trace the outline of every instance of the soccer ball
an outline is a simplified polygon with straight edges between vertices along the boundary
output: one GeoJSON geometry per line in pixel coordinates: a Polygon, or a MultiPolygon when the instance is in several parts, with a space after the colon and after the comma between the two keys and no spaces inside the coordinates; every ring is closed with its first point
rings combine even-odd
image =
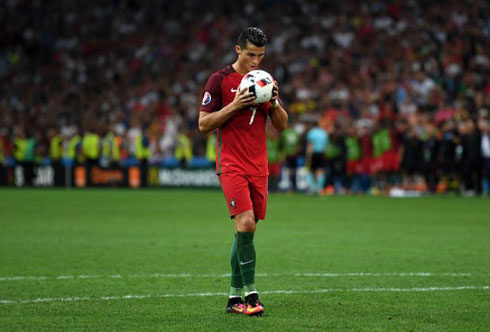
{"type": "Polygon", "coordinates": [[[265,71],[261,70],[254,70],[247,73],[242,79],[239,88],[241,90],[246,89],[250,92],[254,93],[255,97],[254,103],[257,104],[263,103],[271,100],[272,96],[272,91],[274,86],[273,79],[271,75],[265,71]]]}

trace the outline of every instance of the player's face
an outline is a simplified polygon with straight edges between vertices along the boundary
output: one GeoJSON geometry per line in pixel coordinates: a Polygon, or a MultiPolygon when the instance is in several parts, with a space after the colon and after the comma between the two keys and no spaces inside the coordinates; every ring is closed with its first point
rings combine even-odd
{"type": "Polygon", "coordinates": [[[248,42],[246,48],[242,48],[237,45],[236,47],[236,51],[238,55],[238,60],[240,67],[244,69],[247,72],[258,69],[259,66],[262,61],[265,54],[265,46],[259,47],[254,45],[248,42]]]}

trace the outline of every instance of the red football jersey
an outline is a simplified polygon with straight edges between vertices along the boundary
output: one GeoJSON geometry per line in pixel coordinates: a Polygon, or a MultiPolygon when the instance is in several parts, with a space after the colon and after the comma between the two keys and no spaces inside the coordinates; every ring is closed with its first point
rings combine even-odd
{"type": "MultiPolygon", "coordinates": [[[[230,173],[234,172],[245,175],[268,176],[268,167],[266,143],[266,121],[271,107],[269,102],[260,104],[254,105],[252,107],[236,111],[223,126],[217,129],[217,151],[216,170],[217,174],[230,173]],[[254,116],[253,108],[257,109],[254,116]]],[[[206,112],[213,112],[218,111],[233,101],[243,76],[235,71],[230,65],[212,74],[208,80],[204,89],[200,110],[206,112]]]]}

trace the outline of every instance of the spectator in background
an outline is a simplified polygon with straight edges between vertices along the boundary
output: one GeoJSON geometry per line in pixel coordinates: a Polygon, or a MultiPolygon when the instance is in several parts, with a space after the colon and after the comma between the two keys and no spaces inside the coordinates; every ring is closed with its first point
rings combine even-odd
{"type": "Polygon", "coordinates": [[[99,166],[99,160],[101,147],[100,144],[100,138],[97,132],[97,128],[95,123],[90,123],[92,124],[87,125],[87,129],[83,136],[81,144],[82,146],[83,158],[87,171],[87,182],[88,186],[93,185],[93,181],[92,171],[95,167],[99,166]]]}
{"type": "Polygon", "coordinates": [[[479,119],[479,127],[481,131],[481,139],[480,146],[482,159],[483,171],[483,190],[484,194],[488,196],[490,193],[490,123],[488,118],[483,117],[479,119]]]}
{"type": "Polygon", "coordinates": [[[106,127],[105,133],[102,139],[101,147],[101,154],[102,166],[114,168],[118,166],[120,162],[121,156],[121,152],[122,138],[114,133],[112,129],[112,125],[108,124],[106,127]]]}
{"type": "Polygon", "coordinates": [[[306,148],[305,163],[308,170],[307,176],[309,187],[309,192],[313,194],[319,194],[325,186],[325,151],[328,141],[328,134],[318,123],[306,133],[306,148]]]}
{"type": "Polygon", "coordinates": [[[334,192],[338,194],[344,194],[346,191],[346,180],[345,176],[346,172],[347,156],[347,150],[344,137],[340,127],[337,126],[329,136],[328,142],[325,153],[326,157],[327,172],[329,179],[326,183],[333,184],[334,192]]]}
{"type": "Polygon", "coordinates": [[[420,182],[420,176],[422,168],[423,156],[422,142],[419,138],[415,127],[409,125],[402,142],[402,153],[401,169],[403,176],[403,184],[405,189],[415,190],[420,182]]]}
{"type": "Polygon", "coordinates": [[[217,155],[216,156],[217,151],[216,148],[217,138],[215,133],[210,133],[207,135],[206,142],[206,159],[213,164],[215,164],[217,155]]]}
{"type": "Polygon", "coordinates": [[[473,196],[476,194],[481,194],[481,183],[482,179],[481,174],[481,140],[480,133],[472,119],[467,119],[461,122],[461,132],[460,130],[462,150],[461,167],[462,178],[464,185],[464,194],[468,196],[473,196]]]}
{"type": "Polygon", "coordinates": [[[134,155],[136,158],[141,171],[141,187],[147,187],[148,177],[149,161],[151,157],[150,140],[150,131],[148,126],[143,126],[140,131],[137,135],[135,139],[135,150],[134,155]]]}
{"type": "Polygon", "coordinates": [[[64,148],[63,157],[68,159],[73,160],[75,165],[79,165],[83,164],[84,159],[82,149],[82,139],[79,134],[79,130],[77,126],[74,126],[67,130],[65,139],[63,145],[64,148]]]}
{"type": "Polygon", "coordinates": [[[1,127],[0,130],[0,185],[7,185],[8,181],[7,169],[6,164],[10,153],[9,140],[7,139],[8,133],[8,131],[6,127],[1,127]]]}
{"type": "Polygon", "coordinates": [[[185,129],[178,134],[175,149],[175,157],[179,162],[182,167],[188,167],[193,157],[192,144],[189,133],[189,130],[185,129]]]}
{"type": "Polygon", "coordinates": [[[64,181],[63,172],[62,160],[63,148],[63,141],[61,135],[57,129],[57,128],[52,127],[48,129],[47,138],[49,142],[49,155],[54,172],[55,176],[54,183],[61,183],[64,181]]]}
{"type": "Polygon", "coordinates": [[[283,151],[282,142],[279,134],[275,129],[271,128],[272,125],[269,121],[265,129],[267,129],[266,136],[267,156],[268,160],[269,180],[268,187],[270,192],[274,192],[278,191],[279,187],[278,188],[281,173],[281,169],[283,157],[283,151]]]}
{"type": "Polygon", "coordinates": [[[360,121],[357,123],[358,129],[359,142],[361,150],[361,158],[360,163],[359,170],[361,177],[361,188],[363,192],[367,192],[371,185],[372,164],[373,156],[373,146],[371,136],[370,121],[360,121]]]}
{"type": "Polygon", "coordinates": [[[39,138],[34,129],[29,128],[24,132],[26,132],[25,147],[23,159],[24,174],[25,182],[26,186],[33,186],[35,177],[35,172],[34,168],[36,164],[37,159],[36,152],[37,154],[36,147],[36,142],[37,144],[36,138],[39,138]]]}
{"type": "Polygon", "coordinates": [[[291,192],[296,191],[296,172],[298,165],[297,161],[299,154],[301,150],[301,139],[299,134],[295,126],[297,122],[293,121],[289,125],[281,134],[280,138],[281,140],[281,146],[285,159],[285,165],[287,169],[288,173],[289,181],[288,191],[291,192]]]}
{"type": "Polygon", "coordinates": [[[373,167],[372,172],[374,173],[375,181],[375,189],[380,190],[386,190],[388,183],[388,174],[390,166],[389,152],[392,148],[392,144],[390,132],[387,126],[387,121],[383,120],[378,122],[375,128],[372,136],[373,152],[373,161],[372,165],[373,167]]]}
{"type": "Polygon", "coordinates": [[[456,158],[456,147],[459,143],[460,140],[457,134],[454,120],[448,119],[442,125],[442,134],[439,159],[442,166],[442,174],[443,188],[439,191],[444,191],[448,190],[456,192],[459,185],[458,180],[456,158]]]}
{"type": "MultiPolygon", "coordinates": [[[[23,126],[19,126],[15,128],[15,135],[13,149],[13,155],[17,164],[21,166],[19,170],[21,173],[19,178],[21,178],[26,186],[31,186],[34,176],[33,172],[34,159],[35,161],[34,154],[35,142],[33,138],[26,135],[26,131],[23,126]]],[[[15,174],[17,176],[20,174],[15,174]]]]}
{"type": "Polygon", "coordinates": [[[360,189],[360,175],[362,171],[361,158],[361,148],[356,128],[352,124],[347,127],[347,136],[345,140],[347,155],[346,173],[347,177],[347,182],[351,192],[355,194],[359,193],[360,189]]]}
{"type": "Polygon", "coordinates": [[[434,124],[428,122],[425,127],[425,140],[423,140],[423,171],[428,191],[435,194],[439,181],[439,162],[440,134],[434,124]]]}
{"type": "Polygon", "coordinates": [[[318,194],[325,188],[325,151],[328,141],[328,133],[318,124],[309,130],[306,135],[307,145],[306,150],[305,161],[308,172],[307,176],[309,185],[309,192],[313,194],[318,194]]]}

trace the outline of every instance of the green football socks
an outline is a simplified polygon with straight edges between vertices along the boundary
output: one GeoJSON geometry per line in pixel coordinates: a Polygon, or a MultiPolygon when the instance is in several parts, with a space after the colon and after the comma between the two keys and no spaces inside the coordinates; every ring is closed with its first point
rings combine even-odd
{"type": "Polygon", "coordinates": [[[234,240],[232,245],[231,256],[231,278],[230,297],[240,297],[242,292],[243,282],[240,269],[237,252],[237,235],[235,234],[234,240]]]}
{"type": "Polygon", "coordinates": [[[255,275],[256,255],[253,240],[254,232],[237,232],[236,239],[236,247],[237,259],[244,287],[245,295],[255,291],[255,275]]]}

